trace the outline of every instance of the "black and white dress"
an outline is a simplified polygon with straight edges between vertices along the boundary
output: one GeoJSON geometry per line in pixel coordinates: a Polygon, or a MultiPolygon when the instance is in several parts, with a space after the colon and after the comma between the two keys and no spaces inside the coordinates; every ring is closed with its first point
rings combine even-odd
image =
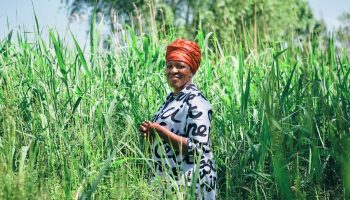
{"type": "Polygon", "coordinates": [[[215,199],[216,193],[216,170],[214,164],[213,155],[210,146],[210,133],[212,114],[212,110],[210,104],[201,93],[194,84],[188,84],[176,97],[172,92],[167,96],[165,102],[159,109],[155,115],[153,121],[158,123],[177,135],[187,138],[187,144],[188,152],[185,156],[181,152],[176,152],[169,144],[162,140],[155,139],[152,145],[153,155],[155,162],[155,168],[156,174],[168,178],[175,180],[179,185],[188,186],[192,184],[196,170],[198,170],[196,182],[196,196],[200,199],[215,199]]]}

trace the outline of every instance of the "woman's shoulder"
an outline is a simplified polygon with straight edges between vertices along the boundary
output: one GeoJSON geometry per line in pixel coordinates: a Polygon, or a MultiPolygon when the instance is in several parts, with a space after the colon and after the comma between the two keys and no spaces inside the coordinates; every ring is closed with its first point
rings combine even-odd
{"type": "Polygon", "coordinates": [[[210,109],[211,109],[211,105],[209,101],[208,100],[198,88],[195,84],[190,84],[190,85],[186,87],[187,91],[188,91],[188,95],[187,96],[192,105],[194,105],[198,107],[204,107],[210,109]]]}
{"type": "Polygon", "coordinates": [[[210,110],[211,108],[212,110],[212,107],[210,103],[201,92],[198,92],[192,101],[192,105],[193,104],[199,107],[204,107],[210,110]]]}

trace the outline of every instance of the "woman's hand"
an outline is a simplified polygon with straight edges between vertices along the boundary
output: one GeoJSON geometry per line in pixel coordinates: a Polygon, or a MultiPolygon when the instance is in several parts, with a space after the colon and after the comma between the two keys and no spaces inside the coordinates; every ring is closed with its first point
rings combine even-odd
{"type": "Polygon", "coordinates": [[[157,134],[158,136],[164,140],[173,147],[174,147],[176,151],[181,152],[185,154],[187,154],[187,138],[176,134],[172,132],[163,126],[162,126],[155,122],[154,122],[145,121],[140,124],[139,130],[140,132],[144,137],[153,136],[153,134],[157,134]]]}
{"type": "Polygon", "coordinates": [[[139,129],[140,133],[145,137],[150,136],[152,133],[152,131],[154,128],[155,130],[158,124],[154,122],[146,121],[145,121],[141,123],[139,129]]]}

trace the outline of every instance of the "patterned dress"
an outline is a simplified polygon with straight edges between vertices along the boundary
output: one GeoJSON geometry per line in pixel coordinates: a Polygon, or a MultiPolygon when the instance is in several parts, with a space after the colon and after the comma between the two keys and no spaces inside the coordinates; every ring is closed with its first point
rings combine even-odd
{"type": "Polygon", "coordinates": [[[158,123],[177,135],[187,138],[187,143],[188,153],[185,155],[174,150],[169,144],[162,140],[157,139],[152,143],[153,157],[155,164],[156,174],[175,180],[179,185],[186,186],[191,186],[195,178],[196,188],[196,197],[199,199],[215,199],[216,191],[216,170],[214,164],[213,155],[210,146],[210,132],[212,113],[211,105],[193,83],[185,87],[176,97],[172,92],[168,95],[165,102],[160,108],[155,115],[153,121],[158,123]]]}

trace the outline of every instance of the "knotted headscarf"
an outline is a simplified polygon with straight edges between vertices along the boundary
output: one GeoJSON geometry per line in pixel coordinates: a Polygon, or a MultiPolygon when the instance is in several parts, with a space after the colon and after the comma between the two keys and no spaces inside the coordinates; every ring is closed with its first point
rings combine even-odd
{"type": "Polygon", "coordinates": [[[195,74],[200,64],[201,58],[201,51],[197,43],[195,42],[182,39],[176,39],[175,41],[167,46],[166,53],[166,64],[170,61],[180,61],[184,62],[191,67],[193,73],[195,74]]]}

